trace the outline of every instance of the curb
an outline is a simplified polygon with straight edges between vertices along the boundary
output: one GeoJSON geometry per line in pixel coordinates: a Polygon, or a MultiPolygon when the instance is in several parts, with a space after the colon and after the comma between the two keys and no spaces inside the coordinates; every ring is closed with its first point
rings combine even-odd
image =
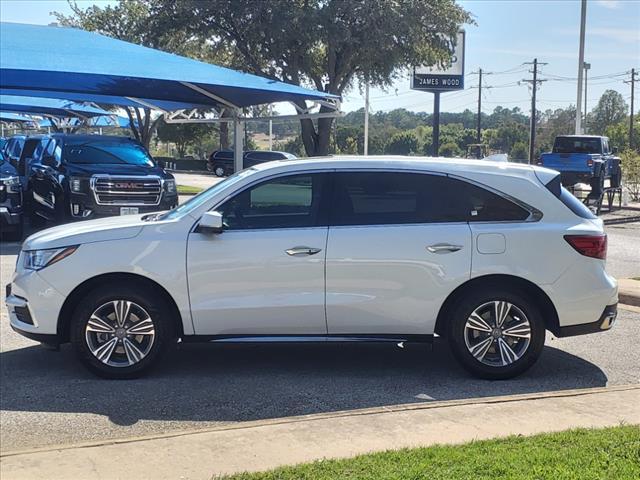
{"type": "Polygon", "coordinates": [[[640,216],[629,216],[631,217],[617,218],[607,219],[603,220],[604,225],[614,225],[628,223],[632,223],[640,221],[640,216]]]}
{"type": "Polygon", "coordinates": [[[4,458],[38,453],[125,444],[141,442],[150,440],[167,439],[207,433],[236,430],[242,430],[277,425],[282,425],[329,419],[375,415],[389,413],[426,410],[471,405],[483,405],[555,398],[577,397],[612,392],[636,390],[640,391],[640,384],[630,384],[608,387],[599,387],[583,389],[576,389],[546,392],[492,397],[484,397],[460,400],[452,400],[436,402],[403,404],[332,412],[244,422],[238,424],[207,428],[184,430],[178,432],[155,434],[108,440],[70,444],[56,445],[29,449],[0,452],[0,459],[4,458]]]}

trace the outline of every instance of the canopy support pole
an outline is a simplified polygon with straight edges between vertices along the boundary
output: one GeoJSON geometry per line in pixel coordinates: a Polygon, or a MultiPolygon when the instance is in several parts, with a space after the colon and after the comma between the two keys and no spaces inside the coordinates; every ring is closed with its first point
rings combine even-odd
{"type": "Polygon", "coordinates": [[[244,132],[244,128],[245,126],[243,121],[241,118],[241,109],[236,109],[234,116],[234,171],[238,172],[243,169],[244,132]]]}

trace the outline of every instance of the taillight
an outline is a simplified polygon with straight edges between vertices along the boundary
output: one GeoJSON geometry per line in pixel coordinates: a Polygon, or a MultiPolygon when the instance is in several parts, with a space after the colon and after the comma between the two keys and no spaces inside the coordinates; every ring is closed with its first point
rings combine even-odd
{"type": "Polygon", "coordinates": [[[593,163],[593,158],[592,160],[591,158],[587,160],[587,165],[588,167],[592,167],[594,162],[593,163]]]}
{"type": "Polygon", "coordinates": [[[565,235],[564,238],[578,253],[585,256],[600,259],[605,259],[607,250],[607,237],[605,233],[600,235],[565,235]]]}

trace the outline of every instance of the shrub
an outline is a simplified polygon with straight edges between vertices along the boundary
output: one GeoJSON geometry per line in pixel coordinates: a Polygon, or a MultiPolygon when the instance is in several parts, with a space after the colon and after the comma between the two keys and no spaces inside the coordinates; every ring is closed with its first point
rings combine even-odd
{"type": "Polygon", "coordinates": [[[631,201],[640,201],[640,154],[637,150],[627,149],[620,154],[623,173],[624,183],[631,197],[631,201]]]}

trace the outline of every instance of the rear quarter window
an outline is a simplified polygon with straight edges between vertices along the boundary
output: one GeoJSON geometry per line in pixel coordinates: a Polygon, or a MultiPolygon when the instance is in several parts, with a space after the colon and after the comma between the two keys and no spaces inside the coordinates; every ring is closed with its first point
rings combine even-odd
{"type": "Polygon", "coordinates": [[[576,215],[582,218],[589,219],[596,219],[597,217],[594,213],[570,192],[561,185],[561,177],[559,175],[555,177],[545,185],[548,190],[576,215]]]}

